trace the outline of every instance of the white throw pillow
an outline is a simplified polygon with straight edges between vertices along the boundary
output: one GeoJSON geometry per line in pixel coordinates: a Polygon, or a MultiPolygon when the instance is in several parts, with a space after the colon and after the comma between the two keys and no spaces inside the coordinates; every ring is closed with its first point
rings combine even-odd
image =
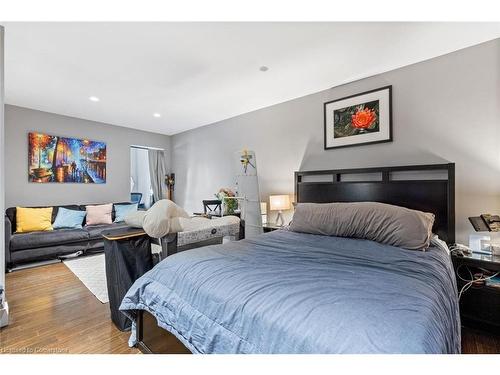
{"type": "Polygon", "coordinates": [[[135,211],[125,216],[124,220],[127,225],[138,228],[143,228],[143,224],[144,218],[146,211],[135,211]]]}
{"type": "Polygon", "coordinates": [[[86,205],[86,226],[92,225],[105,224],[112,224],[112,213],[113,203],[98,205],[86,205]]]}
{"type": "Polygon", "coordinates": [[[143,225],[143,229],[150,237],[157,238],[163,237],[170,233],[174,233],[174,230],[179,230],[179,225],[172,225],[172,218],[176,218],[181,217],[188,218],[189,216],[186,211],[170,200],[165,199],[157,202],[148,210],[144,216],[143,225]]]}

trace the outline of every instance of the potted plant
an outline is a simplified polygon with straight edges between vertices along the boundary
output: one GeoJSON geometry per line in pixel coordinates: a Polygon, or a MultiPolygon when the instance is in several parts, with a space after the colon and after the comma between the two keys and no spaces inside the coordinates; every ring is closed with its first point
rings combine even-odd
{"type": "Polygon", "coordinates": [[[225,188],[221,188],[215,195],[222,203],[223,210],[223,214],[226,215],[231,215],[235,213],[235,211],[238,207],[238,203],[237,199],[234,199],[235,195],[235,194],[231,189],[225,188]]]}

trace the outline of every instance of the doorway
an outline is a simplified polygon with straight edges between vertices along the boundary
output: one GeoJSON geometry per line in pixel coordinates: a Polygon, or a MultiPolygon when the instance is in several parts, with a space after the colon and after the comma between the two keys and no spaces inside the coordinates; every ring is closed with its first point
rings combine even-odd
{"type": "Polygon", "coordinates": [[[148,152],[150,148],[142,146],[130,146],[130,153],[131,166],[130,175],[130,182],[131,202],[138,202],[140,208],[149,208],[153,202],[153,192],[151,183],[148,152]]]}

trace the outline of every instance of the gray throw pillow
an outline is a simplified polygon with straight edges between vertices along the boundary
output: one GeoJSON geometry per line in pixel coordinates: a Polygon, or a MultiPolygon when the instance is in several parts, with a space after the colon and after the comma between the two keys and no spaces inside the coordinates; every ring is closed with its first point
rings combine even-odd
{"type": "Polygon", "coordinates": [[[435,215],[398,206],[374,202],[354,202],[352,203],[327,203],[323,204],[309,203],[297,203],[292,222],[288,228],[292,231],[333,236],[357,238],[371,240],[381,243],[413,250],[424,250],[429,247],[435,215]]]}

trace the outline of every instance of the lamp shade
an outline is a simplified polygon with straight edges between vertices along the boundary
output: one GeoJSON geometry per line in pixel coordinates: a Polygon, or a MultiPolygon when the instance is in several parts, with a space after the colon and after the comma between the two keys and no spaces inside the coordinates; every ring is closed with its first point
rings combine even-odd
{"type": "Polygon", "coordinates": [[[290,209],[290,199],[288,195],[272,195],[269,197],[270,201],[270,210],[285,210],[290,209]]]}

